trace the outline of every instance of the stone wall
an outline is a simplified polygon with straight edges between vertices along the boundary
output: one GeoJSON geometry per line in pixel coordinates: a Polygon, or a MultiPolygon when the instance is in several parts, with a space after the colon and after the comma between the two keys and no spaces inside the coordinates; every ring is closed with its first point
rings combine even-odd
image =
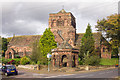
{"type": "Polygon", "coordinates": [[[55,41],[60,45],[62,42],[66,40],[67,41],[68,41],[71,46],[74,46],[75,39],[76,33],[76,26],[75,17],[71,14],[73,13],[67,12],[66,12],[63,10],[60,11],[60,12],[52,14],[49,15],[49,28],[51,28],[51,30],[53,33],[55,37],[55,41]]]}

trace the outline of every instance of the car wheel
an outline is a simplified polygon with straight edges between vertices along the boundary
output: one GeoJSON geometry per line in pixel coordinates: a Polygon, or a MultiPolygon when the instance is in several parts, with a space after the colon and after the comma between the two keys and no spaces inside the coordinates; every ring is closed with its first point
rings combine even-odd
{"type": "Polygon", "coordinates": [[[8,76],[8,73],[5,73],[6,76],[8,76]]]}

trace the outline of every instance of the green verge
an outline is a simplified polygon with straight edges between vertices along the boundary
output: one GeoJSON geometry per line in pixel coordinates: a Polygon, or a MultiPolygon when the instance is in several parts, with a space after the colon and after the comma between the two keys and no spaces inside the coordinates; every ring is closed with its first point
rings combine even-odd
{"type": "Polygon", "coordinates": [[[101,65],[113,65],[118,64],[118,58],[105,59],[101,58],[100,66],[101,65]]]}

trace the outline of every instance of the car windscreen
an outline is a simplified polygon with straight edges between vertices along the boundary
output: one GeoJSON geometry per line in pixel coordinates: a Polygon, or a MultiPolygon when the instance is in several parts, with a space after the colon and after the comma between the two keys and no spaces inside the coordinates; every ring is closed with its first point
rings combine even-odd
{"type": "Polygon", "coordinates": [[[15,66],[7,66],[7,69],[15,69],[15,66]]]}

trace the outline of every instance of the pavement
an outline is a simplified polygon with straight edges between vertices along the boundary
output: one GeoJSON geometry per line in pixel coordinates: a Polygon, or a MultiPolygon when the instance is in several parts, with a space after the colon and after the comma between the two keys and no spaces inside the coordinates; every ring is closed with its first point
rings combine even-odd
{"type": "Polygon", "coordinates": [[[19,74],[17,75],[11,75],[7,77],[3,75],[2,77],[5,78],[117,78],[118,76],[118,68],[110,68],[112,69],[107,69],[99,70],[95,71],[97,70],[90,71],[86,71],[82,72],[80,71],[76,73],[70,74],[72,73],[68,74],[70,73],[59,73],[59,75],[56,71],[56,74],[50,74],[50,71],[49,74],[45,73],[47,74],[42,74],[44,73],[40,74],[35,72],[30,72],[30,71],[26,69],[22,69],[18,70],[19,72],[19,74]]]}

